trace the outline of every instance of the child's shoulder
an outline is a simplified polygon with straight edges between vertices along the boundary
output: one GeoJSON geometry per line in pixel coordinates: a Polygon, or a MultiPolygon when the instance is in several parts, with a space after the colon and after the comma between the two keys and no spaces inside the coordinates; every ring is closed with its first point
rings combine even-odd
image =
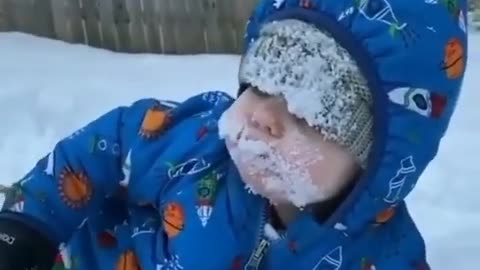
{"type": "Polygon", "coordinates": [[[376,261],[379,267],[383,265],[387,268],[394,264],[405,264],[405,267],[409,266],[417,265],[425,262],[425,243],[423,238],[409,212],[404,202],[392,209],[391,218],[380,221],[372,226],[372,230],[365,235],[365,250],[370,251],[370,257],[376,261]]]}
{"type": "Polygon", "coordinates": [[[220,91],[204,91],[193,95],[183,100],[170,98],[152,97],[146,97],[135,100],[128,105],[120,106],[125,109],[126,109],[122,119],[124,123],[133,121],[132,119],[139,124],[143,121],[155,118],[156,119],[163,118],[167,112],[169,117],[173,116],[177,119],[184,119],[210,111],[216,111],[220,113],[229,107],[235,99],[226,92],[220,91]]]}
{"type": "Polygon", "coordinates": [[[175,98],[151,97],[153,96],[140,98],[132,102],[132,106],[143,107],[147,107],[152,105],[156,105],[168,108],[174,108],[195,100],[198,102],[202,101],[212,103],[217,103],[223,101],[233,101],[234,99],[230,94],[224,91],[218,90],[212,90],[208,91],[200,91],[185,98],[175,98]]]}

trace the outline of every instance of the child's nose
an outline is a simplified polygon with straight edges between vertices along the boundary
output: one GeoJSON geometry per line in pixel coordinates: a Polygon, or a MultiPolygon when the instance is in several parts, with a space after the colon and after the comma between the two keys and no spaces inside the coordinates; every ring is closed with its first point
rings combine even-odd
{"type": "Polygon", "coordinates": [[[271,137],[278,138],[282,137],[284,132],[284,124],[282,119],[286,105],[281,98],[271,97],[271,98],[264,100],[256,106],[255,110],[252,115],[251,122],[252,126],[256,129],[260,131],[264,135],[271,137]]]}

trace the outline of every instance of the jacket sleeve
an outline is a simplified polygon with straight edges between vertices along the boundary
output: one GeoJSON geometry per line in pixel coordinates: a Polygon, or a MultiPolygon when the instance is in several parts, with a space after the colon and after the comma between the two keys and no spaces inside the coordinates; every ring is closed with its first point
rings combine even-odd
{"type": "Polygon", "coordinates": [[[162,106],[156,99],[142,99],[127,107],[119,107],[110,111],[57,143],[49,154],[42,158],[24,178],[14,184],[3,197],[4,201],[0,218],[5,218],[18,220],[44,233],[53,242],[57,243],[66,242],[77,228],[86,221],[90,214],[100,210],[101,205],[106,197],[116,192],[123,177],[122,166],[127,151],[135,140],[147,111],[154,106],[162,106]]]}

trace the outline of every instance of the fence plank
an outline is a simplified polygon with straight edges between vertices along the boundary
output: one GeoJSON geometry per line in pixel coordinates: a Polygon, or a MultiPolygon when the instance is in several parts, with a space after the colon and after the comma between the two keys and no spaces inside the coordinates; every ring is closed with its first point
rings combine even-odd
{"type": "Polygon", "coordinates": [[[117,31],[116,26],[114,22],[114,9],[112,0],[99,0],[98,5],[99,12],[99,16],[102,41],[104,48],[115,51],[119,49],[117,31]]]}
{"type": "Polygon", "coordinates": [[[116,27],[118,35],[118,46],[120,51],[129,52],[131,51],[131,47],[130,42],[131,41],[129,27],[130,21],[130,17],[126,5],[125,0],[113,0],[113,7],[114,23],[116,27]]]}
{"type": "Polygon", "coordinates": [[[77,0],[51,0],[51,12],[53,19],[53,23],[56,35],[60,39],[68,42],[75,43],[85,43],[85,38],[84,31],[82,23],[80,6],[77,0]]]}
{"type": "Polygon", "coordinates": [[[53,21],[54,31],[56,35],[57,38],[66,41],[71,41],[71,35],[69,32],[67,25],[67,14],[65,13],[65,9],[66,9],[64,0],[51,0],[51,4],[53,21]]]}
{"type": "Polygon", "coordinates": [[[71,40],[70,41],[74,43],[81,43],[86,44],[86,37],[84,31],[82,15],[82,11],[80,7],[79,0],[65,0],[65,9],[67,25],[71,40]]]}
{"type": "Polygon", "coordinates": [[[143,15],[142,4],[143,6],[142,0],[126,0],[125,4],[126,10],[129,15],[129,26],[130,48],[130,52],[143,52],[148,51],[148,48],[144,32],[143,15]]]}
{"type": "Polygon", "coordinates": [[[203,41],[203,29],[199,30],[198,26],[193,26],[194,21],[196,16],[201,16],[202,12],[202,9],[194,10],[195,6],[190,7],[189,2],[191,0],[175,0],[175,3],[172,7],[174,8],[170,10],[174,21],[174,29],[176,44],[176,52],[181,54],[190,53],[195,53],[201,50],[202,45],[203,41]],[[197,31],[201,31],[200,33],[197,31]]]}
{"type": "Polygon", "coordinates": [[[54,38],[53,23],[51,13],[50,0],[6,0],[2,2],[2,6],[4,25],[8,30],[19,31],[45,37],[54,38]]]}
{"type": "Polygon", "coordinates": [[[175,53],[180,53],[184,51],[182,47],[184,46],[182,36],[188,34],[188,29],[186,29],[185,20],[187,20],[188,16],[185,3],[186,0],[169,0],[170,5],[169,16],[170,26],[173,31],[173,38],[175,41],[175,53]]]}
{"type": "Polygon", "coordinates": [[[223,41],[222,45],[216,53],[233,53],[238,50],[238,45],[233,21],[235,17],[236,9],[232,8],[238,0],[217,0],[218,4],[217,17],[217,23],[220,29],[220,34],[223,38],[222,41],[223,41]]]}
{"type": "Polygon", "coordinates": [[[232,9],[235,10],[232,18],[234,27],[235,34],[237,41],[238,46],[237,53],[242,53],[244,46],[245,26],[258,1],[259,0],[245,0],[243,1],[233,1],[232,9]]]}
{"type": "Polygon", "coordinates": [[[0,31],[7,31],[8,29],[7,21],[6,21],[5,4],[5,0],[0,0],[0,31]]]}
{"type": "Polygon", "coordinates": [[[150,52],[157,53],[162,53],[163,51],[162,49],[160,29],[159,10],[160,5],[159,1],[153,0],[143,0],[144,8],[144,19],[147,43],[150,52]]]}
{"type": "Polygon", "coordinates": [[[172,54],[177,52],[176,47],[177,46],[175,36],[175,20],[174,22],[175,15],[171,12],[175,10],[175,6],[174,8],[175,3],[182,2],[184,1],[174,0],[155,0],[160,3],[159,15],[160,19],[161,35],[161,39],[162,43],[163,53],[168,54],[172,54]]]}
{"type": "Polygon", "coordinates": [[[94,47],[102,47],[102,43],[100,27],[99,20],[99,1],[103,0],[80,0],[82,12],[82,18],[84,22],[85,27],[86,39],[87,44],[94,47]]]}
{"type": "Polygon", "coordinates": [[[172,26],[174,30],[174,37],[176,46],[175,48],[176,53],[182,54],[184,53],[188,53],[189,42],[188,37],[190,34],[189,23],[188,25],[189,15],[186,2],[189,0],[170,0],[170,14],[171,18],[172,26]]]}
{"type": "Polygon", "coordinates": [[[187,53],[191,54],[202,53],[206,51],[206,41],[204,33],[205,29],[205,24],[206,10],[204,5],[201,0],[184,0],[185,17],[180,17],[177,21],[176,27],[176,31],[177,47],[179,43],[178,53],[187,53]]]}
{"type": "Polygon", "coordinates": [[[25,31],[29,33],[34,33],[35,31],[35,20],[34,22],[35,12],[32,3],[30,0],[16,0],[16,12],[19,16],[16,16],[16,22],[18,23],[18,27],[17,30],[21,31],[25,31]]]}
{"type": "Polygon", "coordinates": [[[15,20],[14,15],[15,17],[14,11],[15,13],[14,3],[12,4],[13,1],[9,0],[3,0],[3,8],[5,16],[4,18],[6,27],[10,30],[10,31],[15,30],[16,26],[15,25],[15,20]]]}
{"type": "Polygon", "coordinates": [[[8,7],[7,14],[7,19],[11,28],[11,30],[32,33],[34,32],[34,21],[32,20],[34,16],[34,12],[32,2],[29,0],[7,0],[6,6],[8,7]]]}
{"type": "Polygon", "coordinates": [[[53,18],[51,13],[52,11],[51,4],[51,0],[32,0],[32,10],[35,12],[32,18],[33,24],[33,33],[43,37],[51,38],[55,38],[53,23],[53,18]]]}
{"type": "Polygon", "coordinates": [[[218,52],[223,45],[222,38],[223,40],[222,34],[220,28],[218,24],[219,20],[218,9],[218,5],[217,0],[204,0],[206,9],[207,10],[206,14],[206,19],[205,32],[207,47],[206,52],[211,53],[218,52]]]}

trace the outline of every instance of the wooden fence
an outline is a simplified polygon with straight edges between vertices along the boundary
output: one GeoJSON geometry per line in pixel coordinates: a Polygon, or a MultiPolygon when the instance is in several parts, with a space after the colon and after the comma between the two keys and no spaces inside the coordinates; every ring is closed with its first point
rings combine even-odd
{"type": "Polygon", "coordinates": [[[96,47],[125,52],[146,52],[170,54],[223,53],[239,53],[242,47],[245,23],[258,0],[0,0],[0,31],[19,31],[45,37],[58,39],[73,43],[81,43],[96,47]]]}

